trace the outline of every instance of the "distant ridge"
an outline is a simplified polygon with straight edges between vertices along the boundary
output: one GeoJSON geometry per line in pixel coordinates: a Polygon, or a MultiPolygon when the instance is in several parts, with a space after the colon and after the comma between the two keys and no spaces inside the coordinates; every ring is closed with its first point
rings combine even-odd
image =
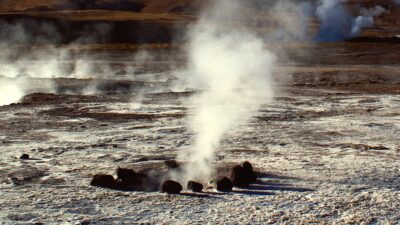
{"type": "Polygon", "coordinates": [[[125,11],[151,13],[183,13],[192,14],[196,12],[206,0],[32,0],[28,1],[24,0],[2,0],[0,3],[0,13],[15,12],[35,12],[52,11],[75,10],[102,10],[125,11]]]}

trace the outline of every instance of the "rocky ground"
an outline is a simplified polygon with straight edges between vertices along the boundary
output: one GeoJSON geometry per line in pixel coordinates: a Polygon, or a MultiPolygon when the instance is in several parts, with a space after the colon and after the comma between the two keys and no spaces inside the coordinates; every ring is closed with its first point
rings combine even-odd
{"type": "MultiPolygon", "coordinates": [[[[204,1],[192,0],[89,1],[19,0],[5,0],[0,2],[0,24],[3,30],[9,29],[30,38],[18,38],[13,42],[9,32],[0,33],[0,83],[14,83],[24,87],[25,96],[16,104],[0,106],[0,224],[244,224],[400,224],[400,69],[399,7],[391,0],[348,0],[349,10],[356,12],[363,6],[370,8],[380,4],[387,11],[375,19],[375,25],[364,30],[359,37],[334,43],[298,42],[273,43],[266,47],[278,54],[278,67],[274,74],[276,85],[274,101],[263,106],[248,124],[236,127],[224,138],[213,164],[219,173],[226,173],[233,165],[248,160],[252,163],[259,176],[257,182],[245,189],[234,188],[232,192],[220,192],[211,188],[197,194],[185,189],[180,195],[171,195],[152,190],[161,180],[146,191],[122,191],[89,186],[93,176],[99,173],[116,174],[116,168],[122,167],[161,176],[169,171],[165,162],[175,159],[181,152],[189,151],[193,140],[193,133],[186,127],[192,118],[190,97],[197,94],[196,90],[179,87],[180,71],[186,66],[185,31],[195,21],[204,1]],[[28,154],[30,159],[19,159],[24,154],[28,154]]],[[[310,35],[318,31],[320,24],[314,19],[309,22],[310,35]]],[[[272,17],[262,16],[266,25],[270,24],[272,17]]],[[[254,31],[266,33],[262,25],[254,31]]]]}
{"type": "Polygon", "coordinates": [[[193,134],[186,128],[192,106],[187,99],[196,92],[174,90],[170,88],[174,80],[174,74],[168,70],[152,71],[150,75],[144,69],[134,80],[126,77],[100,82],[99,92],[89,95],[69,95],[70,91],[86,85],[92,80],[66,79],[55,79],[58,91],[53,94],[32,94],[25,96],[21,103],[0,107],[0,194],[0,221],[4,224],[54,223],[91,224],[174,223],[268,223],[295,224],[304,223],[369,224],[397,224],[400,220],[400,141],[400,102],[397,67],[389,66],[360,67],[337,65],[343,70],[337,78],[323,79],[321,71],[332,71],[332,66],[297,67],[293,68],[282,67],[282,71],[289,71],[288,82],[277,90],[274,101],[262,108],[249,124],[239,127],[223,140],[215,165],[223,168],[245,160],[249,160],[260,174],[258,181],[247,189],[235,189],[230,193],[222,193],[212,189],[196,194],[186,190],[180,195],[172,195],[156,192],[127,192],[92,187],[88,184],[95,173],[114,173],[117,166],[141,170],[152,169],[166,171],[165,161],[173,159],[181,152],[189,150],[193,134]],[[29,160],[18,159],[24,153],[31,155],[29,160]],[[380,74],[381,80],[370,74],[380,74]]]}

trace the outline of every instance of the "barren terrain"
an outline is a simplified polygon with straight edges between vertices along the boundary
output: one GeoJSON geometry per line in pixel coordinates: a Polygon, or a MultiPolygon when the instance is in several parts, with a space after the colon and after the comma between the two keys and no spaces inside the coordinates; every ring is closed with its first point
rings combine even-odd
{"type": "MultiPolygon", "coordinates": [[[[170,195],[156,191],[120,191],[89,186],[92,176],[98,173],[115,174],[116,168],[123,167],[143,171],[167,171],[166,161],[175,159],[180,152],[189,150],[194,135],[187,127],[193,106],[189,100],[198,90],[176,89],[177,71],[185,65],[184,38],[180,40],[174,35],[196,19],[193,7],[185,14],[178,3],[188,6],[184,1],[166,1],[165,6],[151,5],[151,1],[141,1],[143,12],[102,11],[97,8],[89,11],[46,12],[49,10],[25,10],[28,6],[15,4],[13,10],[0,4],[4,14],[0,16],[5,21],[36,18],[40,22],[52,21],[65,34],[56,46],[63,46],[72,42],[79,36],[79,30],[87,24],[104,22],[112,24],[113,35],[103,42],[74,45],[77,58],[83,49],[85,57],[95,65],[108,64],[117,73],[113,78],[91,73],[81,80],[75,77],[29,78],[23,81],[31,84],[51,81],[56,89],[51,93],[44,93],[34,88],[18,103],[0,107],[0,224],[134,224],[139,223],[162,224],[233,224],[398,224],[400,220],[400,69],[400,48],[398,20],[393,22],[398,14],[384,15],[375,26],[365,31],[360,37],[342,42],[324,43],[287,43],[272,47],[285,50],[274,77],[276,82],[274,101],[264,105],[250,123],[233,129],[224,139],[213,164],[225,171],[235,164],[247,160],[252,163],[259,175],[257,182],[246,189],[235,188],[228,193],[207,189],[200,194],[185,190],[179,195],[170,195]],[[144,62],[133,61],[131,56],[144,50],[154,57],[144,62]],[[93,84],[97,90],[88,94],[79,92],[93,84]],[[29,160],[18,159],[23,153],[31,155],[29,160]],[[136,68],[134,74],[123,71],[128,67],[136,68]],[[174,9],[181,13],[159,14],[174,9]],[[128,26],[137,28],[125,33],[128,26]]],[[[13,46],[21,55],[42,46],[13,46]]],[[[35,1],[37,7],[52,6],[51,1],[35,1]]],[[[38,59],[29,64],[27,71],[37,64],[44,63],[38,59]]],[[[0,82],[9,79],[0,74],[0,82]]]]}
{"type": "MultiPolygon", "coordinates": [[[[339,66],[344,72],[336,79],[346,82],[332,82],[328,85],[314,81],[322,78],[314,74],[332,70],[330,66],[292,69],[299,73],[292,87],[286,85],[280,88],[274,102],[264,106],[248,127],[239,127],[240,132],[226,138],[219,152],[219,159],[216,164],[222,165],[247,160],[253,162],[256,170],[264,174],[249,190],[236,189],[233,193],[219,193],[211,190],[198,195],[187,194],[172,196],[160,193],[124,192],[96,188],[88,186],[92,176],[98,172],[111,173],[118,167],[141,169],[149,167],[165,170],[164,161],[174,159],[179,151],[184,151],[189,147],[192,134],[186,130],[187,113],[191,106],[186,101],[193,92],[175,92],[168,89],[170,72],[161,73],[156,77],[143,77],[134,81],[108,81],[108,94],[99,94],[87,96],[61,94],[33,94],[25,97],[22,103],[1,107],[1,125],[2,179],[1,220],[6,223],[46,222],[57,223],[63,222],[124,223],[203,223],[212,221],[216,223],[277,223],[305,223],[318,222],[357,223],[396,223],[399,219],[399,162],[400,146],[398,141],[400,114],[399,81],[394,66],[375,67],[370,69],[339,66]],[[120,89],[121,82],[130,89],[129,94],[114,92],[120,89]],[[33,159],[26,161],[17,158],[23,153],[29,153],[33,159]],[[365,74],[360,78],[351,79],[350,73],[365,74]],[[387,79],[377,79],[368,73],[379,74],[387,79]]],[[[88,81],[58,79],[57,83],[61,91],[81,85],[88,81]]]]}

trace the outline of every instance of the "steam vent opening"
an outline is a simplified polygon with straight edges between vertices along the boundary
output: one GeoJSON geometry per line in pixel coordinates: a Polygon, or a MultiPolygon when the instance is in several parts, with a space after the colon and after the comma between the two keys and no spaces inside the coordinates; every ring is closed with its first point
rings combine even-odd
{"type": "Polygon", "coordinates": [[[2,0],[0,7],[0,224],[321,224],[397,224],[400,220],[400,160],[400,66],[400,2],[396,0],[155,0],[2,0]]]}

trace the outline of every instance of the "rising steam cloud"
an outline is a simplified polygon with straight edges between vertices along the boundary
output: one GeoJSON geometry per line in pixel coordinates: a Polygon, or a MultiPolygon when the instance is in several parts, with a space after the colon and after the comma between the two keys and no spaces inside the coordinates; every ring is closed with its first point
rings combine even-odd
{"type": "Polygon", "coordinates": [[[7,105],[18,101],[24,96],[24,92],[21,88],[21,86],[18,82],[5,80],[6,79],[0,79],[0,106],[7,105]]]}
{"type": "Polygon", "coordinates": [[[358,16],[353,20],[352,27],[350,34],[352,37],[356,36],[365,28],[372,27],[374,24],[374,18],[380,15],[386,11],[383,7],[379,6],[375,6],[375,7],[370,9],[366,9],[364,8],[360,11],[361,15],[358,16]]]}
{"type": "Polygon", "coordinates": [[[190,41],[188,50],[189,58],[189,67],[186,73],[189,77],[188,82],[197,89],[202,91],[191,100],[194,107],[193,116],[190,123],[190,127],[195,134],[194,143],[187,157],[189,162],[185,170],[185,179],[194,179],[205,181],[213,176],[213,170],[211,164],[222,140],[230,131],[245,123],[250,119],[263,103],[269,102],[273,98],[272,81],[272,75],[276,59],[274,54],[266,49],[262,39],[250,30],[243,27],[227,23],[241,13],[242,5],[238,0],[217,0],[213,5],[200,19],[190,32],[190,41]]]}
{"type": "MultiPolygon", "coordinates": [[[[234,0],[217,0],[200,18],[189,33],[189,44],[188,51],[189,67],[185,72],[188,85],[193,87],[200,92],[192,98],[193,109],[190,127],[194,134],[194,140],[189,152],[181,153],[181,158],[188,159],[183,180],[193,179],[206,181],[212,177],[214,172],[211,164],[214,160],[222,140],[234,130],[243,125],[256,113],[259,107],[273,98],[273,82],[272,75],[277,60],[275,54],[267,49],[268,42],[277,40],[290,41],[307,39],[308,16],[315,15],[321,22],[321,28],[317,35],[317,41],[337,41],[357,36],[365,28],[374,25],[374,18],[385,12],[384,8],[377,6],[371,9],[361,9],[359,16],[354,16],[346,9],[345,1],[335,0],[319,0],[314,8],[308,1],[278,1],[273,5],[268,5],[268,13],[275,17],[276,27],[265,34],[261,34],[253,29],[254,19],[258,16],[249,14],[251,19],[247,18],[249,4],[244,1],[234,0]],[[252,21],[250,25],[245,21],[252,21]]],[[[258,7],[255,11],[260,10],[260,4],[258,7]]]]}
{"type": "MultiPolygon", "coordinates": [[[[65,78],[86,79],[93,78],[114,79],[116,71],[110,68],[110,64],[97,62],[86,55],[84,50],[79,49],[79,45],[91,43],[105,42],[111,27],[109,25],[100,23],[92,27],[85,28],[76,40],[67,45],[61,45],[62,36],[54,25],[48,22],[38,22],[26,20],[22,20],[14,23],[0,21],[0,46],[2,50],[0,53],[0,95],[1,97],[0,106],[18,102],[24,95],[36,92],[54,93],[58,91],[55,84],[54,78],[65,78]]],[[[94,81],[80,90],[75,90],[69,94],[92,94],[97,92],[97,83],[94,81]]],[[[127,69],[126,73],[134,73],[133,69],[127,69]]]]}
{"type": "Polygon", "coordinates": [[[375,21],[375,17],[379,16],[386,11],[384,8],[378,5],[370,9],[362,8],[357,16],[353,16],[346,7],[346,0],[320,0],[317,2],[316,13],[316,17],[320,20],[321,24],[320,29],[316,37],[316,41],[338,41],[355,37],[359,35],[363,29],[374,26],[375,21]]]}

